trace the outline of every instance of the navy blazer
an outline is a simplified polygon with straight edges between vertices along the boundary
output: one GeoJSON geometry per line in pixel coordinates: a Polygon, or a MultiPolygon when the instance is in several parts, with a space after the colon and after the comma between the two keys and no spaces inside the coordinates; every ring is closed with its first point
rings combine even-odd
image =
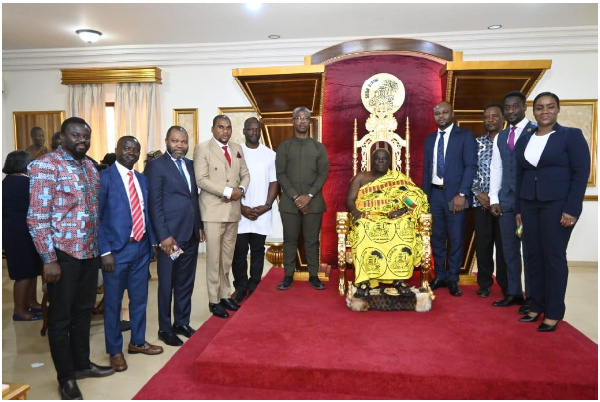
{"type": "MultiPolygon", "coordinates": [[[[107,169],[100,172],[99,226],[97,235],[100,254],[111,252],[115,253],[121,250],[126,246],[130,239],[133,224],[129,199],[126,187],[130,183],[124,183],[115,163],[107,169]]],[[[155,233],[148,212],[148,179],[135,170],[136,177],[139,183],[143,198],[145,211],[144,215],[146,232],[149,237],[150,244],[157,244],[155,233]]]]}
{"type": "MultiPolygon", "coordinates": [[[[463,129],[454,124],[450,134],[445,154],[444,173],[444,197],[446,202],[450,202],[457,194],[461,193],[465,194],[466,199],[471,199],[471,188],[473,180],[477,170],[477,164],[478,160],[477,153],[477,143],[475,139],[474,134],[471,130],[463,129]]],[[[433,170],[434,147],[438,131],[436,131],[427,136],[425,143],[423,165],[422,188],[427,196],[431,197],[431,185],[433,170]]]]}
{"type": "Polygon", "coordinates": [[[518,141],[515,147],[517,162],[517,213],[520,213],[520,204],[519,199],[544,201],[566,200],[563,212],[575,217],[580,217],[584,197],[590,172],[590,154],[589,147],[580,129],[560,126],[557,122],[553,128],[555,132],[550,136],[536,168],[525,159],[524,152],[531,138],[535,133],[526,133],[524,137],[518,141]]]}
{"type": "Polygon", "coordinates": [[[189,241],[193,233],[197,238],[203,226],[199,209],[198,192],[192,161],[187,158],[183,159],[190,177],[191,185],[191,191],[167,152],[163,156],[147,163],[145,173],[150,183],[149,194],[150,198],[149,207],[150,216],[159,241],[166,240],[170,235],[179,243],[189,241]]]}

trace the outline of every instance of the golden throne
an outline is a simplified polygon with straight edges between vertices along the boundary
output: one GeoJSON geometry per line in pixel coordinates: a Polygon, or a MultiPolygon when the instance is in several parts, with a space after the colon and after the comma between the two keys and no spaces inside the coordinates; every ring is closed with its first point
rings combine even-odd
{"type": "MultiPolygon", "coordinates": [[[[391,168],[402,172],[410,178],[410,129],[409,118],[406,118],[405,139],[395,132],[398,125],[393,113],[400,108],[404,99],[404,89],[400,80],[388,74],[378,74],[365,81],[362,92],[364,105],[372,113],[364,125],[368,131],[359,141],[358,134],[357,120],[354,121],[353,146],[353,176],[356,176],[360,164],[360,170],[365,171],[371,167],[371,152],[378,148],[385,148],[391,153],[391,168]],[[375,88],[364,88],[369,84],[375,83],[375,88]]],[[[350,230],[351,216],[349,212],[336,212],[336,229],[338,240],[338,250],[339,294],[343,296],[351,291],[351,282],[346,282],[346,269],[348,264],[353,264],[351,247],[348,237],[350,230]]],[[[418,230],[422,238],[423,248],[422,259],[418,266],[420,270],[420,292],[427,292],[433,301],[435,297],[429,285],[429,272],[431,268],[431,256],[430,239],[432,228],[432,215],[428,213],[422,213],[419,219],[418,230]]]]}

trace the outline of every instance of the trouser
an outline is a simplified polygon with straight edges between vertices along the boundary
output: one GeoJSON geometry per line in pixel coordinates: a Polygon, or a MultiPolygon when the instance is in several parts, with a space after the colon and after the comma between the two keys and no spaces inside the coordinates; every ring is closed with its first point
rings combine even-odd
{"type": "Polygon", "coordinates": [[[191,310],[191,300],[196,272],[199,240],[194,235],[186,242],[179,242],[178,245],[184,252],[174,261],[165,253],[162,250],[158,252],[157,264],[158,278],[158,309],[159,331],[166,332],[171,332],[171,302],[173,299],[173,324],[180,326],[184,326],[189,325],[191,310]]]}
{"type": "Polygon", "coordinates": [[[221,299],[230,297],[231,292],[229,274],[231,268],[235,246],[238,226],[238,222],[204,222],[204,229],[206,237],[206,274],[209,303],[219,303],[221,299]]]}
{"type": "Polygon", "coordinates": [[[112,355],[123,352],[123,338],[120,328],[120,316],[124,292],[127,288],[129,300],[129,312],[131,327],[131,343],[135,345],[141,345],[145,343],[146,320],[146,311],[148,295],[149,265],[152,249],[146,235],[141,242],[131,242],[126,245],[124,252],[133,257],[132,261],[124,262],[119,262],[119,254],[115,255],[114,272],[108,273],[103,271],[104,285],[104,320],[106,351],[112,355]]]}
{"type": "Polygon", "coordinates": [[[319,234],[321,227],[323,213],[314,213],[304,214],[299,211],[295,213],[280,212],[283,228],[284,245],[283,249],[284,255],[284,271],[286,276],[293,276],[296,266],[297,257],[298,239],[301,230],[303,231],[307,263],[307,268],[310,276],[317,276],[319,268],[319,234]]]}
{"type": "Polygon", "coordinates": [[[477,282],[480,287],[489,288],[493,285],[494,262],[493,257],[494,244],[496,248],[496,280],[501,289],[503,294],[507,294],[508,285],[507,280],[506,265],[504,257],[499,223],[497,218],[492,215],[489,211],[479,207],[474,209],[475,245],[478,271],[477,276],[477,282]]]}
{"type": "Polygon", "coordinates": [[[551,201],[537,201],[521,200],[521,212],[523,228],[523,239],[527,251],[528,267],[530,271],[530,289],[531,311],[539,313],[545,313],[545,318],[556,320],[563,319],[566,307],[564,302],[566,291],[568,275],[568,269],[566,251],[573,227],[562,227],[560,223],[565,200],[551,201]]]}
{"type": "Polygon", "coordinates": [[[443,191],[432,187],[430,201],[430,209],[433,216],[433,224],[431,241],[434,259],[436,277],[442,280],[453,282],[458,282],[460,269],[462,265],[463,257],[463,249],[464,235],[466,223],[466,210],[456,213],[449,210],[448,202],[445,201],[443,191]],[[448,257],[448,271],[445,266],[446,257],[448,257]],[[450,250],[448,251],[446,245],[448,239],[450,250]]]}
{"type": "Polygon", "coordinates": [[[89,356],[90,352],[89,336],[92,311],[94,307],[98,282],[98,269],[100,269],[100,258],[96,257],[88,259],[77,259],[59,250],[55,250],[61,270],[61,276],[58,283],[47,283],[49,305],[48,316],[48,338],[52,357],[57,373],[58,382],[62,385],[69,380],[75,379],[75,371],[90,368],[89,356]]]}
{"type": "Polygon", "coordinates": [[[516,233],[516,213],[513,211],[506,211],[502,210],[502,215],[498,217],[502,239],[504,256],[506,263],[508,286],[508,294],[518,296],[522,296],[522,281],[521,277],[522,271],[521,242],[516,233]]]}
{"type": "Polygon", "coordinates": [[[232,270],[234,278],[233,284],[237,291],[243,292],[246,290],[254,291],[261,280],[263,271],[264,263],[266,235],[254,233],[238,233],[236,241],[232,265],[232,270]],[[250,278],[248,278],[248,271],[247,256],[249,247],[251,256],[250,267],[250,278]]]}

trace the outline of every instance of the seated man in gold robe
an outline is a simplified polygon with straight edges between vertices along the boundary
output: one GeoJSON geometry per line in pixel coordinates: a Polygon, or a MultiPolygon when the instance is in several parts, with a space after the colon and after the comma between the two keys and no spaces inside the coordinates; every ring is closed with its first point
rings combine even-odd
{"type": "Polygon", "coordinates": [[[406,176],[399,171],[389,170],[391,159],[389,152],[384,149],[379,149],[372,153],[372,172],[360,172],[351,180],[345,205],[352,215],[352,225],[349,237],[355,269],[355,284],[357,288],[356,297],[367,297],[370,289],[378,287],[380,283],[390,283],[402,294],[411,294],[406,281],[412,277],[414,267],[420,264],[422,257],[422,240],[417,228],[420,215],[429,211],[429,206],[426,195],[406,176]]]}

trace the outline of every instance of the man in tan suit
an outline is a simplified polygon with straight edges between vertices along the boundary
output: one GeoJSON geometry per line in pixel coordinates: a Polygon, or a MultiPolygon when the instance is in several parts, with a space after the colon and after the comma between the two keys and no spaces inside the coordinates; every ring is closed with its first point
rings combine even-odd
{"type": "Polygon", "coordinates": [[[206,271],[210,313],[218,317],[225,318],[229,316],[226,310],[236,311],[240,306],[230,298],[229,272],[231,268],[238,228],[238,223],[241,218],[241,200],[250,181],[249,172],[244,157],[242,147],[238,144],[229,142],[232,132],[231,120],[225,114],[214,117],[211,131],[214,137],[196,146],[194,152],[194,169],[198,187],[202,190],[199,197],[200,211],[203,219],[206,239],[206,271]]]}

